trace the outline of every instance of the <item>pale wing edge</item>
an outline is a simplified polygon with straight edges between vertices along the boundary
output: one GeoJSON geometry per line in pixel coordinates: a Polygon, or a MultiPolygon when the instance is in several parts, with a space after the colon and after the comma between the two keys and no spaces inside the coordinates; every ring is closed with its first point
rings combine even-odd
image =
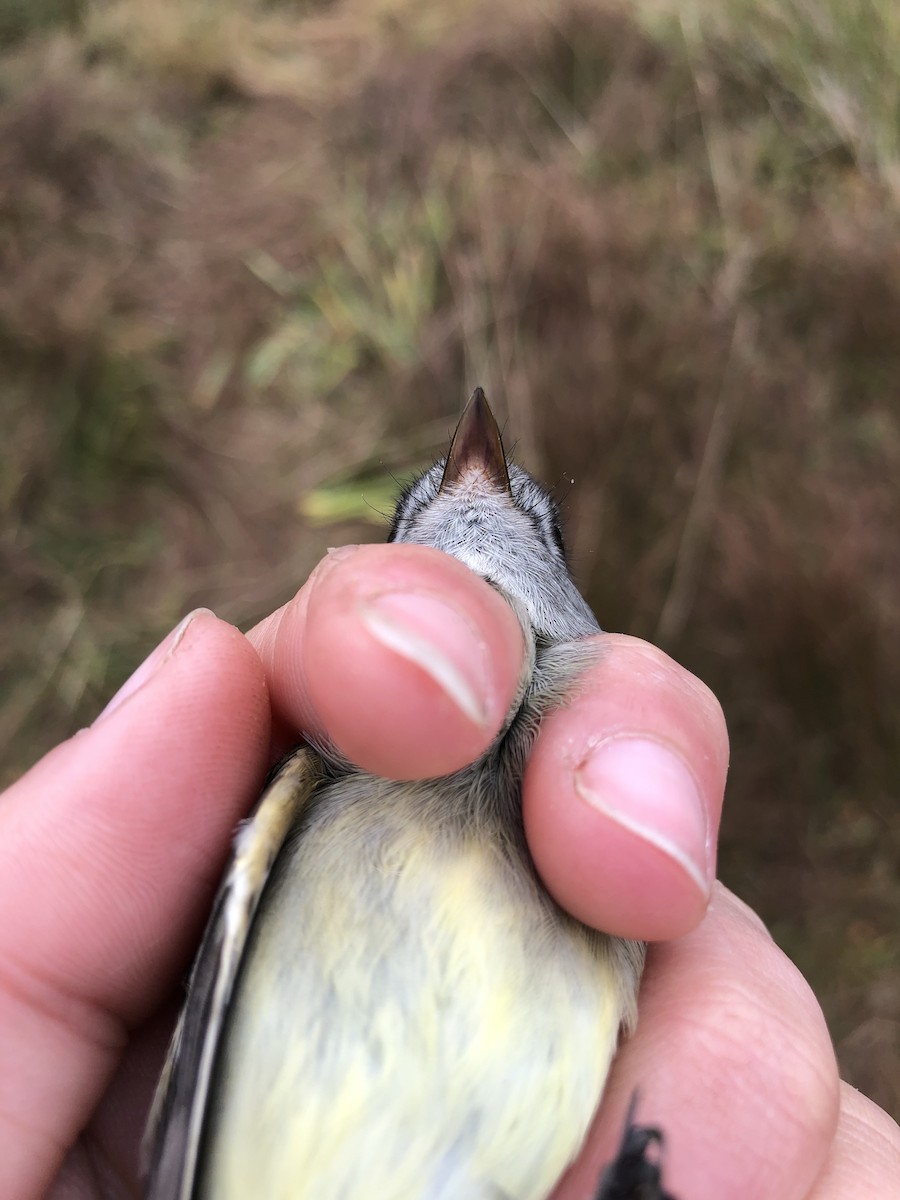
{"type": "Polygon", "coordinates": [[[324,774],[321,759],[313,750],[301,746],[279,768],[248,819],[241,826],[235,838],[230,865],[215,900],[190,978],[187,998],[174,1035],[150,1113],[141,1153],[146,1200],[192,1200],[209,1090],[226,1013],[252,921],[271,869],[288,833],[324,774]]]}

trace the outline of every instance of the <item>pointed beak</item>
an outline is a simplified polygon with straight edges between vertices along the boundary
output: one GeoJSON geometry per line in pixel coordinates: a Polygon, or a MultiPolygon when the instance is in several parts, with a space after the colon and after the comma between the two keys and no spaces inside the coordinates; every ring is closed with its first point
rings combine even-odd
{"type": "Polygon", "coordinates": [[[448,485],[458,482],[469,471],[478,471],[497,483],[497,488],[511,492],[506,459],[498,426],[482,389],[478,386],[468,402],[455,431],[448,454],[439,491],[443,491],[448,485]]]}

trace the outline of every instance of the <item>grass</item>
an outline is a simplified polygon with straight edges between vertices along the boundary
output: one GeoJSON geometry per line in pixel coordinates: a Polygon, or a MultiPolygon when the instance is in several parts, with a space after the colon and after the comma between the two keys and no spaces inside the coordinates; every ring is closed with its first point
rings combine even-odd
{"type": "Polygon", "coordinates": [[[714,8],[682,0],[558,0],[540,6],[361,0],[306,5],[245,0],[99,0],[78,5],[0,6],[0,28],[11,32],[0,61],[0,389],[8,441],[0,470],[0,566],[6,614],[0,660],[10,685],[0,712],[8,779],[85,720],[170,624],[199,601],[245,625],[291,594],[328,543],[377,536],[395,477],[439,453],[466,391],[481,382],[507,422],[520,458],[560,492],[576,570],[603,624],[656,640],[715,687],[729,716],[734,754],[722,848],[722,876],[761,911],[823,999],[845,1073],[893,1112],[900,1113],[898,760],[900,663],[900,426],[895,383],[900,367],[900,198],[898,190],[900,19],[889,2],[731,0],[714,8]]]}

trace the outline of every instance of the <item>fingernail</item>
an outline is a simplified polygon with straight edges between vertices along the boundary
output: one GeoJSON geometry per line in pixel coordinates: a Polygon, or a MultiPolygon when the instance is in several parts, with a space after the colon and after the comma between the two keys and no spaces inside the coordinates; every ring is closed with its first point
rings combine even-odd
{"type": "Polygon", "coordinates": [[[94,725],[109,716],[148,682],[165,662],[176,652],[192,622],[201,614],[215,616],[209,609],[199,608],[189,613],[155,648],[118,690],[95,720],[94,725]]]}
{"type": "Polygon", "coordinates": [[[372,636],[380,643],[425,672],[464,715],[479,727],[489,724],[491,691],[488,647],[478,631],[468,618],[442,599],[430,593],[387,592],[368,597],[361,607],[361,619],[372,636]]]}
{"type": "Polygon", "coordinates": [[[670,748],[658,742],[636,737],[619,736],[600,743],[576,769],[574,779],[576,792],[593,807],[673,859],[690,877],[706,898],[712,886],[708,822],[705,808],[693,776],[681,758],[670,748]]]}

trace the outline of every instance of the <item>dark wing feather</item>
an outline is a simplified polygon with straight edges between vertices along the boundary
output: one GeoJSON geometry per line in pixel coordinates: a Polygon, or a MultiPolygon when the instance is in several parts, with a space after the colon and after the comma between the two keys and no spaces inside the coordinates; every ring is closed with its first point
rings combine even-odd
{"type": "Polygon", "coordinates": [[[146,1200],[192,1200],[210,1084],[222,1029],[251,924],[270,871],[288,833],[324,774],[320,757],[305,746],[292,754],[280,767],[236,837],[229,869],[216,897],[190,979],[188,997],[179,1020],[153,1103],[142,1149],[142,1166],[146,1200]]]}

